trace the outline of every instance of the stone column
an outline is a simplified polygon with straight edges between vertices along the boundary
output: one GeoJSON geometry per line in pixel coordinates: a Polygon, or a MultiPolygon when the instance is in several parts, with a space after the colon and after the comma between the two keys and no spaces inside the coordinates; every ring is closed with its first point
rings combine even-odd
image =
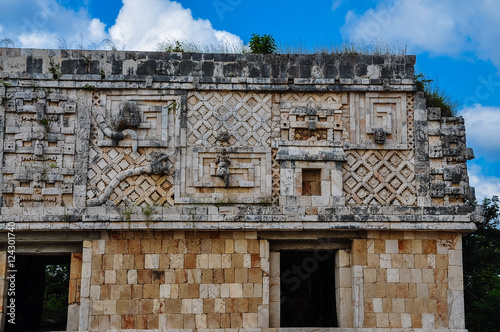
{"type": "Polygon", "coordinates": [[[269,258],[270,267],[269,282],[270,289],[269,296],[269,327],[276,328],[280,327],[280,298],[281,294],[280,287],[280,252],[271,252],[269,258]]]}
{"type": "Polygon", "coordinates": [[[426,105],[426,102],[422,92],[417,92],[415,96],[414,127],[415,126],[414,134],[415,140],[415,167],[416,173],[417,195],[418,206],[431,206],[430,189],[430,176],[429,147],[428,124],[426,105]]]}
{"type": "Polygon", "coordinates": [[[92,303],[90,296],[91,267],[92,255],[92,241],[83,241],[82,265],[81,286],[81,294],[80,292],[81,300],[80,308],[79,327],[79,331],[87,331],[90,327],[90,323],[89,325],[92,303]]]}
{"type": "Polygon", "coordinates": [[[458,233],[453,242],[453,247],[448,252],[449,263],[448,272],[448,291],[447,289],[448,306],[449,328],[452,329],[465,329],[464,295],[463,271],[462,250],[462,235],[458,233]]]}
{"type": "Polygon", "coordinates": [[[82,253],[71,253],[70,277],[68,307],[67,331],[74,331],[78,330],[79,324],[80,300],[81,274],[82,275],[82,253]]]}
{"type": "Polygon", "coordinates": [[[352,275],[352,269],[350,265],[350,255],[348,251],[344,250],[338,250],[335,257],[335,288],[337,311],[337,320],[339,327],[346,328],[353,327],[353,321],[352,288],[353,284],[352,275]]]}

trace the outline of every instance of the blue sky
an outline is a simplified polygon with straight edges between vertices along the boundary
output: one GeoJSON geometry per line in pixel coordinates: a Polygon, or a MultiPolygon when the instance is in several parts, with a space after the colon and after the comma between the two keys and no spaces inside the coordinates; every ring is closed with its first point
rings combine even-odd
{"type": "Polygon", "coordinates": [[[57,48],[63,44],[74,47],[82,46],[90,48],[105,47],[101,42],[106,39],[112,39],[120,49],[155,50],[158,43],[167,38],[177,38],[196,42],[213,43],[222,42],[237,45],[247,44],[252,33],[272,34],[278,42],[289,44],[307,43],[328,45],[348,40],[367,43],[382,42],[391,45],[406,45],[408,54],[417,54],[417,71],[424,72],[432,78],[438,78],[439,84],[455,99],[461,102],[460,113],[466,119],[468,145],[474,148],[476,159],[468,163],[471,184],[475,186],[478,199],[500,194],[500,56],[500,0],[477,0],[472,7],[469,0],[311,0],[307,1],[287,0],[180,0],[176,2],[165,0],[0,0],[0,38],[12,38],[16,47],[39,48],[57,48]]]}

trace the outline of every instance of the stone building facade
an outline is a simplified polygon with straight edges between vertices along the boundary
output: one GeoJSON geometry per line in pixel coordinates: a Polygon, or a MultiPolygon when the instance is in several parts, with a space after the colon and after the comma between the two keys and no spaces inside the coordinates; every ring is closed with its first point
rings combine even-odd
{"type": "MultiPolygon", "coordinates": [[[[335,331],[464,331],[462,256],[461,234],[474,231],[476,214],[469,203],[474,200],[473,188],[469,188],[466,161],[474,156],[466,146],[464,121],[459,117],[442,117],[439,108],[426,108],[424,97],[416,91],[414,76],[415,56],[201,54],[11,49],[0,49],[0,90],[1,202],[0,303],[2,327],[9,327],[10,241],[15,236],[16,264],[62,258],[70,264],[67,331],[147,330],[152,331],[304,331],[313,328],[335,331]]],[[[44,288],[36,279],[18,273],[17,280],[25,280],[23,287],[44,288]]],[[[18,320],[24,309],[17,307],[18,320]]]]}

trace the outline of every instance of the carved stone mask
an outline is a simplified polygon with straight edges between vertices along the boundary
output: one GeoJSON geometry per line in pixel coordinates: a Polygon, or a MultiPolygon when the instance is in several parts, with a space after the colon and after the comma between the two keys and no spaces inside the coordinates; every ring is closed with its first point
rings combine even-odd
{"type": "Polygon", "coordinates": [[[228,142],[230,137],[229,133],[226,131],[219,131],[217,137],[218,141],[223,142],[228,142]]]}
{"type": "Polygon", "coordinates": [[[381,128],[376,128],[373,135],[375,143],[379,144],[383,144],[384,143],[386,139],[386,135],[385,131],[381,128]]]}
{"type": "Polygon", "coordinates": [[[111,123],[111,127],[116,131],[121,131],[128,128],[134,128],[138,127],[141,121],[140,113],[138,106],[135,102],[131,101],[122,101],[119,106],[119,112],[112,119],[111,123]]]}
{"type": "Polygon", "coordinates": [[[162,153],[153,152],[151,156],[151,172],[154,174],[165,174],[168,172],[169,166],[168,160],[168,156],[162,153]]]}

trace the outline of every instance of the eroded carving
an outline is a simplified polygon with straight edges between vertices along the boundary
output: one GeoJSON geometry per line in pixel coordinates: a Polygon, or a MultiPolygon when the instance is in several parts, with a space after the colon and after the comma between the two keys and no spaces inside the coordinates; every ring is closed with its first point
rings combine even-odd
{"type": "Polygon", "coordinates": [[[226,149],[222,149],[222,150],[216,157],[215,162],[217,165],[216,176],[222,178],[224,181],[226,189],[227,188],[229,184],[229,166],[231,162],[229,155],[227,155],[227,153],[226,149]]]}
{"type": "Polygon", "coordinates": [[[224,131],[219,131],[217,136],[217,140],[224,143],[228,142],[230,137],[229,133],[227,131],[223,130],[224,131]]]}
{"type": "Polygon", "coordinates": [[[159,174],[157,175],[167,174],[168,170],[169,170],[168,157],[165,153],[154,152],[151,156],[151,162],[150,166],[152,175],[153,174],[159,174]]]}
{"type": "Polygon", "coordinates": [[[473,149],[471,148],[466,148],[465,151],[465,157],[467,160],[471,160],[475,159],[475,155],[473,149]]]}
{"type": "Polygon", "coordinates": [[[132,150],[136,153],[138,145],[138,136],[137,132],[131,129],[124,129],[126,128],[137,127],[140,123],[140,114],[136,103],[129,101],[120,103],[120,110],[117,116],[113,117],[111,126],[107,123],[104,117],[94,108],[92,109],[92,113],[102,132],[107,136],[115,140],[121,140],[128,136],[132,139],[132,150]]]}
{"type": "Polygon", "coordinates": [[[119,110],[118,114],[114,115],[111,122],[111,126],[113,130],[118,131],[122,131],[126,129],[133,128],[137,128],[141,122],[141,118],[138,106],[135,102],[131,101],[122,101],[119,106],[119,110]]]}
{"type": "Polygon", "coordinates": [[[151,161],[148,165],[140,167],[135,167],[126,169],[117,174],[109,183],[102,194],[99,197],[88,200],[87,203],[88,206],[96,206],[103,205],[109,198],[117,186],[125,179],[129,177],[145,174],[160,174],[158,175],[166,174],[170,166],[168,162],[168,156],[165,154],[156,152],[151,155],[151,161]]]}
{"type": "Polygon", "coordinates": [[[379,144],[383,144],[386,140],[386,134],[383,128],[375,128],[374,131],[373,135],[375,143],[379,144]]]}
{"type": "Polygon", "coordinates": [[[339,136],[342,128],[335,123],[335,120],[341,112],[339,109],[342,104],[322,105],[311,108],[299,106],[290,108],[289,112],[284,112],[289,109],[284,108],[282,116],[284,119],[281,124],[281,128],[283,131],[283,136],[288,138],[289,141],[319,141],[328,142],[335,141],[335,132],[337,132],[337,140],[339,136]],[[333,109],[328,109],[324,107],[330,107],[333,109]]]}
{"type": "Polygon", "coordinates": [[[38,208],[46,206],[59,206],[72,207],[78,204],[73,193],[73,186],[77,181],[74,174],[77,167],[75,155],[75,130],[77,119],[75,112],[76,106],[76,91],[55,89],[51,90],[30,87],[26,88],[11,88],[10,95],[4,106],[4,112],[2,117],[5,128],[3,147],[3,181],[7,184],[3,187],[3,206],[8,207],[21,206],[27,208],[38,208]],[[73,105],[73,112],[66,112],[69,104],[73,105]]]}

